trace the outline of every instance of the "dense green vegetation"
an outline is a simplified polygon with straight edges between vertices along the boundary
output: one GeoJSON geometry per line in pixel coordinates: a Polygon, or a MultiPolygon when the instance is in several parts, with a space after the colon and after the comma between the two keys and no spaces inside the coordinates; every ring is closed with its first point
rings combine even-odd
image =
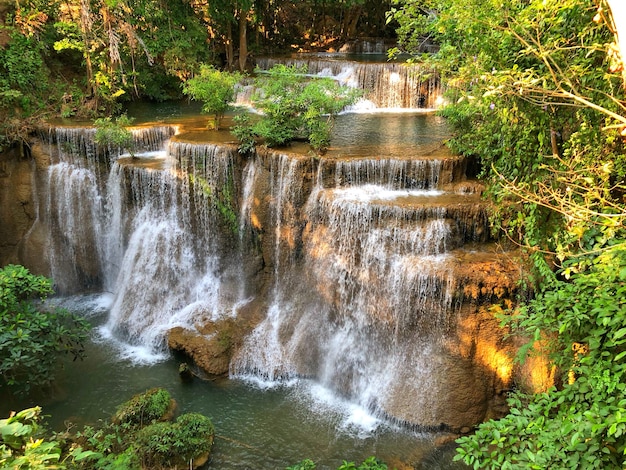
{"type": "Polygon", "coordinates": [[[126,148],[132,156],[134,152],[134,141],[132,133],[128,128],[133,121],[124,114],[115,118],[109,117],[99,118],[94,121],[96,129],[94,140],[97,144],[108,149],[114,150],[120,153],[126,148]]]}
{"type": "Polygon", "coordinates": [[[194,99],[203,103],[202,112],[213,116],[213,120],[209,127],[219,129],[221,120],[226,111],[230,108],[230,104],[233,100],[235,95],[235,87],[242,77],[240,74],[220,71],[211,66],[206,65],[202,65],[198,74],[184,83],[183,88],[183,93],[194,99]]]}
{"type": "MultiPolygon", "coordinates": [[[[338,467],[337,470],[387,470],[388,466],[380,461],[373,456],[366,459],[360,464],[353,462],[344,461],[343,464],[338,467]]],[[[287,468],[286,470],[314,470],[317,468],[315,463],[311,459],[306,459],[301,462],[293,466],[287,468]]]]}
{"type": "Polygon", "coordinates": [[[76,359],[81,357],[84,351],[83,344],[87,337],[89,329],[87,322],[63,309],[42,309],[39,303],[53,292],[51,280],[42,276],[32,275],[24,266],[8,265],[0,270],[0,390],[23,394],[42,389],[53,384],[59,365],[59,360],[62,355],[69,355],[76,359]]]}
{"type": "Polygon", "coordinates": [[[61,469],[66,468],[65,462],[72,462],[76,463],[95,456],[92,451],[84,451],[78,447],[72,449],[62,458],[61,442],[58,440],[45,438],[41,425],[42,417],[40,407],[34,407],[14,414],[8,418],[0,420],[0,464],[1,468],[39,470],[54,468],[61,469]]]}
{"type": "Polygon", "coordinates": [[[120,469],[131,470],[145,468],[155,469],[166,468],[194,468],[200,463],[199,459],[206,461],[213,444],[214,426],[208,417],[195,413],[182,414],[172,422],[174,403],[169,393],[163,389],[153,389],[134,397],[121,405],[111,421],[98,428],[87,426],[81,432],[49,435],[41,425],[41,408],[37,407],[21,411],[6,419],[0,420],[0,468],[39,470],[37,469],[120,469]]]}
{"type": "Polygon", "coordinates": [[[282,146],[296,139],[307,140],[316,151],[324,151],[330,143],[332,127],[336,115],[344,108],[355,101],[357,97],[356,90],[341,85],[329,78],[307,78],[307,67],[289,66],[278,64],[268,71],[259,74],[255,81],[255,92],[252,100],[253,106],[263,114],[256,119],[246,115],[239,115],[233,131],[240,141],[240,152],[245,153],[253,148],[257,139],[261,139],[268,147],[282,146]]]}
{"type": "Polygon", "coordinates": [[[398,1],[392,14],[399,23],[403,46],[412,51],[426,36],[440,44],[440,51],[431,61],[447,79],[449,105],[442,112],[457,129],[450,145],[455,151],[478,158],[494,204],[493,229],[507,241],[525,247],[534,267],[527,284],[535,296],[504,320],[511,329],[531,340],[519,354],[522,361],[537,346],[545,349],[557,369],[554,387],[537,394],[522,383],[510,398],[511,411],[505,418],[481,424],[475,435],[460,439],[459,457],[475,468],[622,468],[626,463],[626,364],[626,284],[625,177],[623,83],[616,67],[610,16],[605,4],[582,0],[502,1],[452,0],[398,1]]]}
{"type": "Polygon", "coordinates": [[[254,56],[261,53],[282,52],[337,46],[358,35],[378,37],[393,34],[393,28],[384,22],[389,0],[349,0],[340,2],[317,0],[299,2],[252,0],[233,2],[222,0],[209,2],[176,0],[166,2],[151,0],[72,0],[66,1],[29,0],[16,2],[0,1],[0,148],[21,141],[26,142],[29,134],[40,121],[58,116],[95,118],[118,112],[126,101],[137,99],[165,100],[182,97],[182,84],[203,74],[203,64],[217,69],[252,71],[254,56]]]}

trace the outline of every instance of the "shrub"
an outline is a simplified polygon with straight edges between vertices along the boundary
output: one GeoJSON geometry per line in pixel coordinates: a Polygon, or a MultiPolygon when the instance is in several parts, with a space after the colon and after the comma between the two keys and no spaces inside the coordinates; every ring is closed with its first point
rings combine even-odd
{"type": "Polygon", "coordinates": [[[118,117],[114,120],[110,117],[100,118],[95,121],[96,131],[94,140],[98,145],[112,147],[117,147],[121,149],[127,149],[132,155],[134,151],[134,140],[131,131],[126,128],[131,124],[133,120],[124,115],[118,117]]]}
{"type": "MultiPolygon", "coordinates": [[[[357,466],[355,462],[349,462],[344,460],[342,464],[336,470],[386,470],[388,469],[387,465],[378,460],[375,456],[370,456],[357,466]]],[[[316,470],[316,465],[311,459],[305,459],[297,464],[286,469],[287,470],[316,470]]]]}
{"type": "MultiPolygon", "coordinates": [[[[41,407],[34,407],[12,414],[9,418],[0,420],[0,468],[17,470],[21,469],[40,470],[53,468],[58,469],[66,468],[61,460],[61,442],[56,440],[43,440],[40,424],[41,418],[41,407]]],[[[75,463],[88,460],[99,456],[93,451],[84,451],[79,447],[74,447],[63,460],[69,460],[75,463]]]]}
{"type": "Polygon", "coordinates": [[[153,468],[165,468],[179,466],[187,466],[192,459],[198,465],[197,460],[207,456],[212,446],[214,434],[214,428],[209,418],[198,413],[189,413],[180,416],[174,423],[165,422],[153,424],[142,429],[135,435],[135,442],[137,453],[144,467],[153,468]]]}
{"type": "Polygon", "coordinates": [[[219,129],[221,119],[230,106],[234,98],[234,87],[241,79],[241,74],[220,71],[208,65],[202,65],[200,69],[200,73],[183,84],[183,93],[188,96],[203,103],[202,112],[213,116],[213,128],[219,129]]]}
{"type": "Polygon", "coordinates": [[[45,299],[47,295],[53,292],[51,280],[42,276],[33,275],[25,267],[17,265],[8,265],[0,270],[0,371],[1,375],[0,386],[7,386],[15,393],[29,393],[32,389],[48,386],[54,381],[59,355],[63,353],[72,355],[74,359],[83,357],[84,349],[83,344],[87,337],[89,326],[86,321],[63,309],[43,310],[40,305],[36,305],[35,301],[45,299]]]}
{"type": "Polygon", "coordinates": [[[263,113],[257,120],[241,118],[233,132],[240,140],[242,154],[249,150],[255,137],[261,138],[268,147],[272,147],[285,145],[296,139],[307,140],[316,151],[323,151],[328,147],[335,116],[344,108],[355,101],[358,95],[356,90],[341,85],[329,78],[311,78],[306,76],[307,67],[289,66],[280,64],[259,75],[255,82],[257,90],[252,99],[254,107],[263,113]]]}

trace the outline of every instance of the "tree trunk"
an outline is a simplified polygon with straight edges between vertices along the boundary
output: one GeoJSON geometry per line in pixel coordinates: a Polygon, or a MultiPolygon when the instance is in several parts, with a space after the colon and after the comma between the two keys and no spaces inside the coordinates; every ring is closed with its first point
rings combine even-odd
{"type": "Polygon", "coordinates": [[[90,6],[87,0],[81,0],[80,5],[80,26],[83,43],[84,52],[83,53],[85,60],[87,79],[88,94],[92,94],[96,97],[95,83],[90,48],[91,50],[91,43],[90,39],[91,31],[91,13],[90,6]]]}
{"type": "Polygon", "coordinates": [[[232,26],[229,21],[227,24],[227,35],[225,41],[226,65],[228,70],[233,70],[234,60],[233,40],[232,35],[232,26]]]}
{"type": "Polygon", "coordinates": [[[357,28],[358,22],[361,16],[362,10],[362,6],[355,6],[350,9],[346,14],[344,18],[343,33],[345,38],[348,39],[355,38],[357,35],[357,28]]]}
{"type": "Polygon", "coordinates": [[[247,41],[247,18],[248,12],[241,11],[239,21],[239,71],[245,72],[247,61],[248,50],[247,41]]]}

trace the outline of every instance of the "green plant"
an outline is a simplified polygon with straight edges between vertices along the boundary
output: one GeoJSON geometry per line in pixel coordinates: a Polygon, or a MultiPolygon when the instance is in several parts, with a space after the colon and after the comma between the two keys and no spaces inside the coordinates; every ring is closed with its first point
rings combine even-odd
{"type": "Polygon", "coordinates": [[[111,147],[117,147],[121,149],[127,149],[132,155],[134,152],[134,141],[133,134],[127,127],[131,125],[132,120],[125,115],[121,115],[114,119],[111,116],[94,120],[94,124],[97,129],[93,140],[99,145],[111,147]]]}
{"type": "Polygon", "coordinates": [[[555,388],[536,395],[522,388],[509,398],[510,412],[505,418],[481,424],[475,434],[459,439],[458,458],[475,468],[521,469],[534,468],[624,468],[625,459],[626,378],[624,374],[626,352],[625,303],[626,260],[624,143],[621,134],[625,126],[623,81],[610,65],[615,39],[609,27],[610,13],[603,2],[595,3],[579,0],[506,1],[446,0],[406,0],[393,14],[402,26],[406,48],[418,43],[420,33],[440,42],[441,50],[431,61],[447,79],[450,104],[442,113],[457,131],[449,143],[455,151],[480,158],[493,202],[492,220],[496,234],[528,249],[534,268],[527,281],[536,296],[509,315],[506,322],[516,334],[530,340],[520,351],[521,361],[540,343],[556,368],[555,388]]]}
{"type": "Polygon", "coordinates": [[[285,145],[296,139],[307,140],[316,151],[323,151],[328,147],[335,116],[344,108],[355,101],[358,96],[358,91],[342,86],[328,78],[310,78],[306,76],[306,67],[290,66],[280,64],[265,72],[257,71],[258,75],[255,84],[257,91],[252,98],[253,106],[263,113],[258,119],[240,118],[233,132],[241,141],[240,152],[247,153],[253,145],[256,137],[262,139],[268,147],[272,147],[285,145]]]}
{"type": "Polygon", "coordinates": [[[0,450],[0,465],[4,468],[12,468],[19,469],[24,468],[43,469],[59,461],[61,454],[61,450],[57,442],[45,442],[41,439],[35,439],[39,430],[41,408],[36,407],[21,411],[6,419],[0,420],[0,435],[1,439],[0,450]]]}
{"type": "Polygon", "coordinates": [[[155,423],[140,430],[135,436],[136,451],[144,467],[153,468],[170,468],[177,465],[186,466],[193,460],[197,460],[208,455],[212,446],[214,434],[214,428],[209,418],[198,413],[188,413],[180,416],[174,423],[155,423]]]}
{"type": "Polygon", "coordinates": [[[115,424],[126,424],[134,426],[142,426],[162,420],[166,417],[172,406],[172,400],[171,396],[167,390],[160,388],[154,388],[142,393],[136,395],[119,407],[112,420],[115,424]]]}
{"type": "Polygon", "coordinates": [[[218,189],[213,189],[206,178],[196,175],[190,174],[189,179],[191,184],[197,187],[201,190],[205,197],[209,198],[210,202],[219,212],[224,222],[231,232],[238,233],[239,227],[237,213],[234,206],[233,187],[233,182],[232,175],[229,175],[227,182],[218,189]]]}
{"type": "Polygon", "coordinates": [[[256,136],[252,121],[249,114],[245,113],[239,113],[234,118],[235,125],[231,131],[238,141],[239,141],[238,152],[243,155],[248,155],[252,153],[256,145],[256,136]]]}
{"type": "Polygon", "coordinates": [[[203,103],[202,112],[213,116],[212,128],[219,129],[222,117],[230,107],[234,97],[235,86],[241,79],[241,74],[220,71],[209,65],[201,65],[199,74],[188,80],[183,85],[183,93],[188,96],[203,103]]]}
{"type": "Polygon", "coordinates": [[[314,462],[310,459],[306,459],[292,466],[286,468],[286,470],[315,470],[316,466],[314,462]]]}
{"type": "Polygon", "coordinates": [[[0,420],[0,464],[2,468],[33,470],[56,469],[63,469],[67,467],[63,464],[67,461],[75,463],[91,460],[99,456],[93,451],[85,451],[79,447],[73,447],[62,460],[61,442],[56,440],[45,440],[40,424],[41,418],[41,407],[34,407],[12,414],[9,418],[0,420]]]}
{"type": "Polygon", "coordinates": [[[0,384],[16,393],[27,393],[34,389],[48,386],[54,381],[59,355],[63,353],[72,355],[74,359],[82,357],[84,351],[83,344],[87,337],[89,325],[86,321],[63,309],[43,310],[35,301],[45,299],[48,294],[52,293],[52,283],[48,278],[31,274],[25,267],[16,265],[8,265],[0,270],[0,370],[2,377],[0,384]]]}

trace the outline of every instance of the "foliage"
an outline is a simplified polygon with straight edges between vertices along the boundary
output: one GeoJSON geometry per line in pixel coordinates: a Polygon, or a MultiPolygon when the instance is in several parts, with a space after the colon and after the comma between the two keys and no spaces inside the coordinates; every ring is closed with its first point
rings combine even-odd
{"type": "Polygon", "coordinates": [[[162,420],[166,415],[171,406],[172,398],[168,391],[161,388],[153,388],[143,393],[135,395],[128,401],[120,406],[113,418],[113,422],[117,424],[127,424],[133,426],[142,426],[162,420]]]}
{"type": "Polygon", "coordinates": [[[127,128],[133,121],[125,115],[121,115],[114,119],[111,116],[107,117],[96,119],[94,123],[96,130],[94,140],[98,145],[110,147],[125,148],[133,155],[134,140],[132,132],[127,128]]]}
{"type": "Polygon", "coordinates": [[[157,422],[157,409],[162,411],[164,403],[169,408],[170,394],[162,389],[153,389],[132,399],[122,406],[111,422],[100,428],[88,426],[74,435],[67,433],[48,437],[41,425],[41,408],[37,407],[12,414],[8,419],[0,420],[0,468],[43,470],[48,469],[82,468],[104,470],[138,470],[142,468],[187,468],[190,461],[207,455],[212,447],[214,428],[209,418],[196,413],[183,414],[174,422],[157,422]],[[154,419],[146,419],[151,412],[154,419]]]}
{"type": "Polygon", "coordinates": [[[36,37],[26,37],[13,28],[0,26],[0,34],[5,34],[10,38],[10,42],[0,49],[0,147],[14,141],[25,140],[31,126],[31,121],[35,121],[48,111],[48,103],[52,96],[48,71],[43,59],[43,47],[36,37]]]}
{"type": "Polygon", "coordinates": [[[200,66],[200,73],[187,81],[183,85],[183,93],[188,96],[203,103],[202,112],[213,116],[213,128],[219,129],[221,119],[230,106],[234,98],[235,85],[241,80],[241,75],[236,73],[223,72],[218,70],[211,66],[205,65],[200,66]]]}
{"type": "MultiPolygon", "coordinates": [[[[370,456],[357,466],[355,462],[342,461],[344,462],[336,470],[387,470],[387,465],[381,462],[373,456],[370,456]]],[[[316,466],[314,462],[309,459],[305,459],[297,464],[286,469],[287,470],[315,470],[316,466]]]]}
{"type": "Polygon", "coordinates": [[[200,189],[204,196],[210,200],[210,204],[220,213],[223,221],[232,233],[237,233],[239,229],[238,220],[238,214],[236,210],[232,175],[230,173],[226,183],[217,188],[213,188],[206,178],[198,175],[189,174],[189,182],[200,189]]]}
{"type": "Polygon", "coordinates": [[[234,119],[235,125],[231,131],[239,142],[238,148],[238,152],[243,155],[248,155],[256,148],[256,135],[252,120],[249,114],[245,113],[235,115],[234,119]]]}
{"type": "Polygon", "coordinates": [[[357,99],[356,90],[342,86],[328,78],[310,78],[306,76],[306,67],[290,66],[279,64],[265,73],[259,72],[255,84],[257,91],[252,98],[253,106],[263,114],[258,120],[239,120],[234,132],[241,140],[243,152],[250,147],[252,138],[261,138],[268,147],[284,146],[297,138],[307,140],[315,150],[322,151],[329,146],[334,117],[343,109],[357,99]]]}
{"type": "Polygon", "coordinates": [[[136,451],[143,466],[149,468],[169,468],[179,465],[186,465],[190,462],[208,453],[212,447],[214,432],[213,425],[208,417],[195,413],[188,413],[180,416],[174,423],[165,422],[153,424],[142,429],[135,435],[136,451]]]}
{"type": "Polygon", "coordinates": [[[626,251],[623,247],[615,247],[592,259],[592,265],[583,273],[572,274],[569,280],[555,280],[555,285],[545,289],[510,321],[534,338],[546,337],[554,362],[563,373],[563,386],[538,395],[529,395],[519,392],[509,398],[510,412],[506,418],[481,425],[476,435],[460,439],[459,457],[475,467],[524,469],[531,468],[622,468],[626,463],[626,366],[623,359],[626,353],[626,251]]]}
{"type": "Polygon", "coordinates": [[[84,451],[79,447],[75,447],[61,460],[61,443],[56,440],[45,440],[41,435],[41,407],[35,407],[12,414],[8,419],[0,419],[0,464],[1,468],[40,470],[53,468],[58,469],[65,469],[64,461],[69,461],[76,463],[96,457],[96,453],[89,451],[84,451]]]}
{"type": "Polygon", "coordinates": [[[43,276],[32,275],[24,266],[8,265],[0,270],[0,371],[2,375],[1,386],[6,387],[16,393],[27,393],[34,389],[48,386],[54,382],[59,355],[63,353],[72,355],[74,359],[81,358],[84,351],[83,345],[89,329],[87,322],[62,309],[43,310],[34,300],[44,300],[52,291],[52,282],[43,276]]]}
{"type": "Polygon", "coordinates": [[[1,438],[0,453],[0,463],[3,468],[32,468],[43,469],[60,459],[61,451],[56,442],[45,442],[41,440],[34,440],[32,436],[36,436],[39,424],[41,409],[37,407],[21,411],[7,419],[0,420],[0,434],[1,438]]]}
{"type": "Polygon", "coordinates": [[[625,123],[621,77],[612,72],[610,59],[614,38],[606,21],[606,11],[585,0],[504,1],[448,0],[421,1],[408,0],[393,12],[402,25],[418,27],[415,36],[406,35],[405,46],[411,48],[425,34],[438,40],[441,50],[432,60],[447,80],[449,105],[442,111],[457,131],[449,143],[455,151],[479,158],[494,204],[493,219],[495,232],[528,249],[535,266],[530,282],[536,297],[509,316],[508,323],[515,332],[531,340],[519,353],[522,361],[537,343],[548,350],[558,373],[554,389],[536,395],[521,389],[510,397],[510,412],[505,418],[481,424],[475,435],[461,438],[458,458],[477,468],[623,468],[625,461],[626,440],[622,415],[626,416],[624,357],[625,282],[626,210],[624,203],[625,152],[621,132],[625,123]]]}

